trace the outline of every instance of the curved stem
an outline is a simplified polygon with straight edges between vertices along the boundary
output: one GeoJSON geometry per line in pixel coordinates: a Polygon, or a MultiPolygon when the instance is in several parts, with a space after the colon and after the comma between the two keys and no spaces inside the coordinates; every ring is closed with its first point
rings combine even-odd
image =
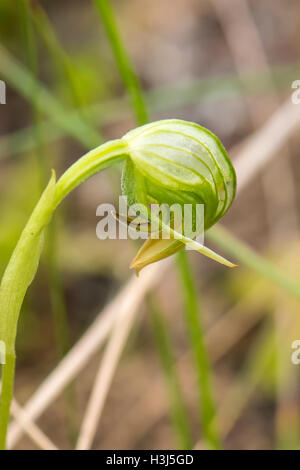
{"type": "Polygon", "coordinates": [[[35,276],[38,266],[43,245],[44,231],[58,205],[69,192],[91,176],[118,160],[126,158],[127,143],[121,140],[116,140],[107,143],[86,154],[67,170],[55,185],[55,172],[41,197],[23,231],[16,247],[11,257],[2,279],[0,287],[0,340],[5,343],[7,354],[7,362],[2,367],[2,388],[0,402],[0,444],[4,449],[9,416],[10,405],[13,393],[15,354],[15,344],[18,320],[24,297],[28,288],[35,276]]]}
{"type": "Polygon", "coordinates": [[[56,185],[54,204],[56,208],[64,198],[74,189],[89,178],[116,162],[123,160],[127,157],[127,143],[121,139],[116,139],[101,145],[90,151],[74,163],[62,176],[58,181],[56,185]]]}

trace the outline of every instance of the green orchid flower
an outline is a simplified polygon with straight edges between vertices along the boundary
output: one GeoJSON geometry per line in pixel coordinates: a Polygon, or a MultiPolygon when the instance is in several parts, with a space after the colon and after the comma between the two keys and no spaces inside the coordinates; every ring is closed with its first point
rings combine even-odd
{"type": "MultiPolygon", "coordinates": [[[[205,209],[203,225],[205,231],[217,222],[228,210],[235,196],[236,180],[234,169],[226,152],[219,139],[206,129],[196,124],[179,120],[162,120],[138,128],[128,133],[122,138],[108,142],[90,151],[71,166],[56,183],[54,171],[48,185],[40,199],[22,233],[3,276],[0,287],[0,340],[6,344],[6,363],[3,367],[0,407],[0,449],[4,448],[11,401],[12,397],[15,359],[15,343],[18,319],[25,294],[36,273],[43,244],[44,230],[56,208],[71,191],[93,175],[119,161],[123,161],[122,192],[128,199],[128,205],[141,204],[145,209],[142,214],[147,231],[154,218],[160,233],[169,235],[167,240],[162,237],[148,239],[135,257],[131,265],[137,272],[147,265],[171,255],[186,246],[230,267],[236,266],[196,241],[189,232],[172,222],[167,223],[152,213],[150,204],[190,204],[192,208],[199,204],[203,204],[205,209]]],[[[194,219],[191,225],[197,225],[194,219]]]]}
{"type": "MultiPolygon", "coordinates": [[[[228,156],[220,140],[208,130],[197,124],[174,119],[155,122],[138,128],[128,133],[124,137],[128,147],[129,158],[125,164],[122,179],[122,193],[128,197],[129,204],[141,203],[175,204],[203,204],[205,208],[204,231],[213,225],[226,213],[233,201],[236,189],[236,178],[234,169],[228,156]]],[[[180,236],[175,230],[171,231],[174,235],[173,239],[167,240],[147,240],[130,266],[139,270],[148,264],[169,256],[182,248],[186,245],[215,260],[231,267],[236,266],[188,237],[180,236]]]]}
{"type": "MultiPolygon", "coordinates": [[[[236,178],[233,166],[220,140],[208,130],[197,124],[175,119],[159,121],[139,127],[127,133],[123,138],[109,142],[91,151],[75,163],[59,180],[56,187],[56,206],[73,189],[94,174],[118,161],[124,160],[124,166],[121,185],[123,195],[127,197],[129,206],[140,204],[147,208],[151,204],[167,204],[192,205],[203,204],[205,209],[204,222],[204,231],[216,223],[228,210],[234,199],[236,187],[236,178]]],[[[167,257],[186,246],[230,267],[235,265],[183,233],[161,222],[161,231],[169,232],[169,240],[153,240],[150,236],[132,262],[130,266],[138,271],[149,264],[167,257]]],[[[143,215],[146,222],[151,222],[152,212],[148,208],[143,215]]]]}

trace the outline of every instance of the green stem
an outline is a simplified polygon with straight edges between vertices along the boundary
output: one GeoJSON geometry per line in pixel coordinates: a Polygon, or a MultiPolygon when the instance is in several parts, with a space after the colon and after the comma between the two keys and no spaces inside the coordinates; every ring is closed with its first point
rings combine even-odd
{"type": "MultiPolygon", "coordinates": [[[[200,104],[204,101],[215,101],[220,99],[220,95],[225,99],[229,99],[240,94],[240,87],[233,75],[222,75],[217,77],[213,76],[208,79],[204,79],[180,83],[179,85],[158,87],[144,93],[151,113],[168,112],[188,106],[196,102],[200,104]]],[[[95,116],[95,125],[100,126],[113,124],[128,117],[126,96],[90,105],[82,110],[89,115],[95,116]]],[[[37,144],[31,140],[32,131],[30,126],[0,137],[0,159],[8,158],[14,155],[34,148],[37,144]]],[[[48,120],[41,122],[42,129],[47,131],[44,140],[48,143],[56,142],[66,135],[65,129],[53,121],[53,117],[49,113],[48,120]]],[[[289,66],[277,67],[272,68],[272,74],[279,83],[279,90],[300,73],[299,66],[293,65],[289,66]]],[[[246,74],[242,81],[249,81],[248,90],[250,95],[266,91],[263,73],[246,74]]],[[[66,119],[73,114],[81,114],[78,110],[67,111],[64,107],[61,111],[66,119]]],[[[49,110],[41,104],[47,116],[49,110]]],[[[2,75],[2,62],[0,62],[0,70],[2,75]]]]}
{"type": "Polygon", "coordinates": [[[201,311],[198,305],[197,295],[192,273],[185,250],[181,250],[177,255],[178,265],[184,299],[186,321],[191,344],[197,377],[199,398],[198,396],[199,410],[203,428],[204,437],[211,449],[220,449],[220,439],[215,424],[215,406],[213,396],[212,373],[204,339],[204,335],[201,315],[201,311]]]}
{"type": "MultiPolygon", "coordinates": [[[[0,287],[0,340],[5,343],[8,354],[14,354],[15,344],[18,320],[24,297],[28,288],[35,276],[39,263],[44,237],[44,229],[49,222],[57,206],[69,192],[91,176],[118,160],[126,158],[127,144],[121,140],[115,140],[107,143],[85,155],[66,171],[56,185],[54,172],[47,187],[41,197],[23,231],[16,247],[11,257],[2,279],[0,287]]],[[[0,436],[4,443],[8,423],[11,395],[8,393],[12,390],[13,382],[13,374],[11,368],[11,360],[3,368],[3,387],[1,395],[0,436]]]]}
{"type": "Polygon", "coordinates": [[[56,186],[55,203],[56,208],[64,198],[75,188],[83,182],[100,171],[115,163],[125,159],[128,151],[126,142],[121,139],[115,139],[117,140],[110,141],[97,147],[86,154],[74,163],[62,176],[58,181],[56,186]]]}
{"type": "Polygon", "coordinates": [[[45,88],[41,84],[35,80],[34,76],[18,61],[12,57],[8,51],[0,44],[0,63],[1,73],[6,81],[16,89],[30,102],[35,102],[39,111],[49,116],[57,126],[64,129],[66,133],[79,140],[82,144],[88,148],[92,148],[98,145],[100,139],[98,133],[83,121],[80,113],[70,112],[67,117],[64,108],[58,100],[45,88]],[[34,89],[38,89],[39,96],[37,101],[34,93],[34,89]]]}
{"type": "MultiPolygon", "coordinates": [[[[44,237],[44,229],[49,222],[57,206],[67,194],[84,181],[106,167],[119,160],[126,158],[127,144],[121,139],[106,143],[85,155],[66,171],[56,185],[54,171],[48,185],[41,197],[23,231],[16,247],[11,257],[2,279],[0,287],[0,340],[4,342],[8,353],[14,353],[18,320],[23,300],[28,288],[35,276],[39,263],[44,237]]],[[[8,391],[12,389],[13,379],[10,362],[3,366],[3,390],[1,396],[0,436],[5,440],[9,414],[10,398],[8,391]]]]}
{"type": "Polygon", "coordinates": [[[82,87],[77,74],[72,62],[62,46],[43,7],[37,3],[38,2],[30,4],[30,1],[28,6],[31,18],[44,41],[49,51],[52,56],[57,69],[67,83],[74,106],[79,109],[79,113],[82,119],[90,127],[90,131],[94,141],[98,138],[98,143],[103,140],[98,131],[94,130],[94,124],[91,119],[91,115],[88,111],[85,100],[82,93],[82,87]]]}
{"type": "Polygon", "coordinates": [[[9,421],[10,413],[10,404],[13,397],[14,380],[15,368],[15,353],[11,353],[6,355],[6,363],[2,365],[2,383],[0,405],[0,450],[4,450],[5,448],[7,429],[7,425],[9,421]]]}
{"type": "MultiPolygon", "coordinates": [[[[210,443],[212,448],[219,448],[219,441],[213,428],[214,408],[213,404],[209,374],[209,367],[201,328],[197,318],[197,314],[196,295],[194,291],[192,278],[185,252],[183,250],[179,257],[179,267],[183,283],[183,287],[186,298],[186,311],[193,348],[194,349],[199,381],[199,385],[203,388],[201,396],[201,403],[203,403],[203,417],[204,431],[207,439],[210,443]],[[201,370],[203,365],[204,371],[201,370]]],[[[138,124],[142,125],[149,121],[145,103],[139,82],[134,72],[128,55],[123,45],[110,4],[109,0],[94,0],[101,14],[115,57],[117,63],[125,84],[131,96],[132,106],[135,112],[138,124]]],[[[166,347],[162,343],[161,348],[166,347]]]]}
{"type": "Polygon", "coordinates": [[[217,225],[209,230],[206,234],[207,238],[212,241],[232,255],[235,256],[238,261],[242,263],[250,269],[273,282],[292,295],[300,301],[300,285],[292,280],[274,264],[265,259],[244,243],[220,225],[217,225]]]}
{"type": "Polygon", "coordinates": [[[149,297],[148,301],[151,317],[152,328],[165,377],[169,399],[171,415],[174,429],[177,436],[178,443],[181,450],[187,450],[192,448],[192,441],[187,414],[181,388],[179,377],[177,372],[176,363],[173,352],[173,347],[169,332],[162,313],[153,299],[153,297],[149,297]]]}
{"type": "Polygon", "coordinates": [[[124,46],[118,30],[117,24],[109,0],[93,0],[101,15],[115,58],[117,64],[121,75],[131,97],[132,107],[135,112],[137,123],[140,125],[147,123],[149,121],[148,114],[139,81],[135,73],[128,54],[124,46]]]}
{"type": "Polygon", "coordinates": [[[31,110],[33,125],[32,129],[33,139],[36,143],[36,149],[35,154],[39,171],[40,186],[43,190],[47,181],[48,170],[44,156],[45,147],[44,147],[43,136],[40,125],[40,115],[38,107],[39,93],[37,77],[38,71],[37,47],[35,35],[29,13],[28,3],[23,0],[18,0],[18,5],[20,13],[23,41],[29,70],[34,78],[32,82],[32,89],[31,93],[34,98],[30,103],[31,105],[31,110]]]}

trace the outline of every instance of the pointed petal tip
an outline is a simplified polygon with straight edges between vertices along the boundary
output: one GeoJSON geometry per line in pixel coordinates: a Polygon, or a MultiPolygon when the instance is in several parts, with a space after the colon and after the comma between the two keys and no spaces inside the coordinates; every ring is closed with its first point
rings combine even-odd
{"type": "Polygon", "coordinates": [[[142,266],[137,262],[136,261],[136,256],[131,262],[129,266],[130,269],[135,269],[136,275],[138,278],[139,276],[139,274],[141,270],[142,270],[144,266],[142,264],[142,266]]]}
{"type": "Polygon", "coordinates": [[[131,262],[129,266],[130,269],[136,269],[137,266],[136,259],[135,257],[131,262]]]}

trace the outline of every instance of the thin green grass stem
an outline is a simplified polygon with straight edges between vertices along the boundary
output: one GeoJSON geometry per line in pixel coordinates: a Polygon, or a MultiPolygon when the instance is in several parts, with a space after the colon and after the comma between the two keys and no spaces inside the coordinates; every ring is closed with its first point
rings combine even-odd
{"type": "Polygon", "coordinates": [[[135,112],[136,120],[139,125],[145,124],[149,121],[147,109],[139,81],[135,73],[128,54],[123,44],[113,12],[109,0],[93,0],[100,13],[115,57],[116,62],[125,85],[130,95],[132,104],[132,108],[135,112]]]}
{"type": "Polygon", "coordinates": [[[275,284],[279,286],[294,297],[300,300],[300,285],[291,279],[279,268],[274,264],[258,254],[250,247],[244,243],[219,224],[209,230],[206,234],[207,239],[213,242],[235,257],[237,261],[243,264],[261,276],[268,279],[275,284]]]}
{"type": "Polygon", "coordinates": [[[189,422],[186,410],[186,407],[183,396],[175,358],[173,350],[173,346],[170,334],[161,309],[153,295],[148,297],[148,305],[150,312],[151,324],[165,380],[168,394],[170,411],[173,427],[178,443],[179,449],[184,450],[188,450],[192,448],[192,439],[189,426],[189,422]]]}
{"type": "Polygon", "coordinates": [[[216,428],[215,417],[216,413],[214,400],[212,372],[204,338],[202,319],[202,313],[199,304],[193,274],[187,258],[187,254],[185,250],[181,250],[177,255],[179,274],[184,301],[184,310],[188,333],[190,341],[197,378],[198,392],[198,404],[203,432],[203,437],[210,449],[220,449],[220,439],[216,428]]]}

